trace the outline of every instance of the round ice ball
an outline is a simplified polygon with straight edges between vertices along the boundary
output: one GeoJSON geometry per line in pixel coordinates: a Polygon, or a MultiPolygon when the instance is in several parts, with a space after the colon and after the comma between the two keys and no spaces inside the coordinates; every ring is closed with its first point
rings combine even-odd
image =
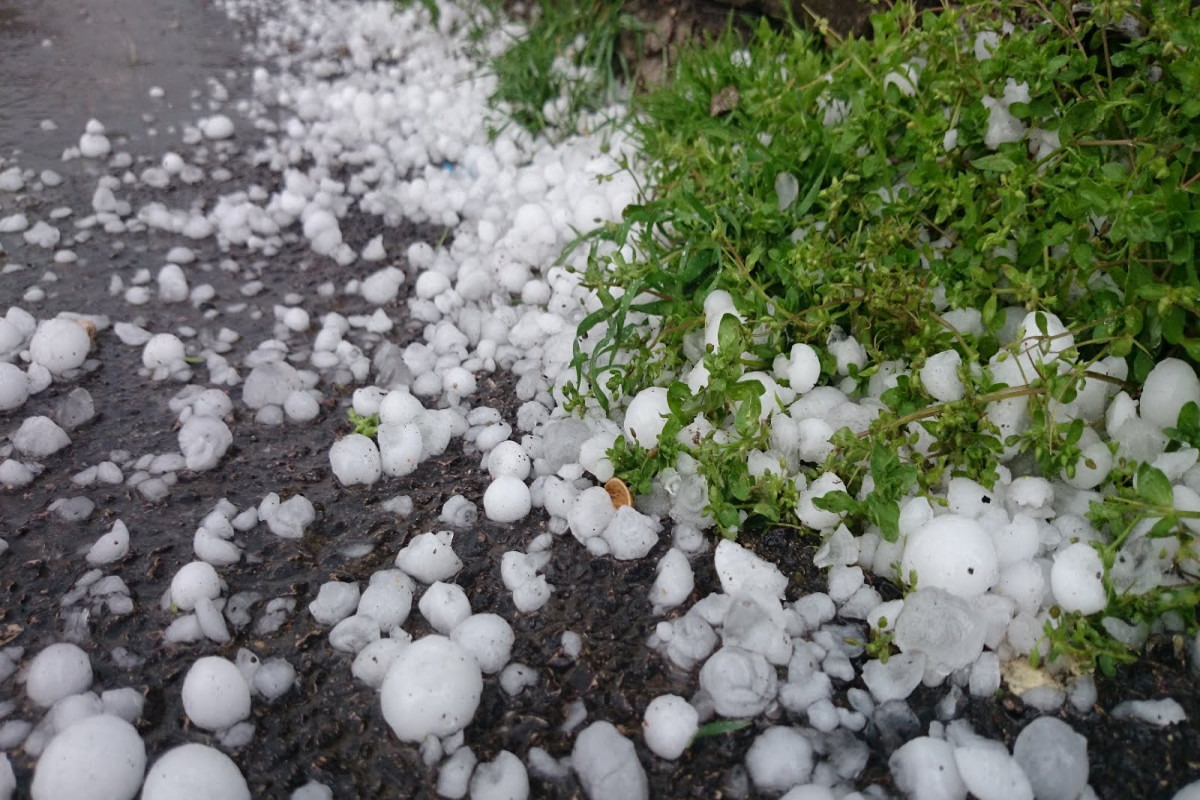
{"type": "Polygon", "coordinates": [[[1051,587],[1056,603],[1063,611],[1090,614],[1103,610],[1107,605],[1107,596],[1103,582],[1103,565],[1100,555],[1090,544],[1079,542],[1068,546],[1055,555],[1050,577],[1051,587]]]}
{"type": "Polygon", "coordinates": [[[42,707],[48,707],[65,697],[82,692],[91,685],[93,676],[89,658],[81,648],[71,643],[56,643],[44,648],[33,660],[28,669],[26,681],[26,693],[33,702],[42,707]]]}
{"type": "Polygon", "coordinates": [[[813,388],[820,377],[820,364],[819,357],[812,347],[803,343],[798,343],[792,346],[786,370],[790,388],[798,395],[806,393],[813,388]]]}
{"type": "Polygon", "coordinates": [[[655,448],[670,412],[667,400],[667,389],[662,387],[650,387],[639,392],[630,403],[626,412],[623,429],[626,440],[630,443],[636,443],[647,449],[655,448]]]}
{"type": "Polygon", "coordinates": [[[250,800],[251,796],[246,781],[236,765],[227,755],[209,746],[192,743],[179,746],[167,752],[151,766],[142,789],[141,800],[250,800]]]}
{"type": "Polygon", "coordinates": [[[473,657],[461,646],[444,636],[428,635],[403,650],[389,668],[380,691],[383,715],[397,737],[404,741],[419,742],[429,735],[447,736],[463,729],[471,722],[479,703],[483,685],[480,667],[473,657]]]}
{"type": "Polygon", "coordinates": [[[29,390],[27,374],[14,364],[0,361],[0,412],[10,411],[18,408],[24,404],[28,398],[29,390]]]}
{"type": "Polygon", "coordinates": [[[946,350],[928,357],[919,374],[922,384],[933,398],[941,402],[952,402],[962,399],[965,393],[965,388],[958,373],[961,362],[961,356],[956,350],[946,350]]]}
{"type": "Polygon", "coordinates": [[[901,561],[901,575],[906,579],[915,574],[917,587],[939,588],[961,597],[970,597],[982,594],[999,580],[998,559],[992,537],[980,524],[971,519],[954,514],[947,514],[932,519],[912,534],[907,541],[901,561]]]}
{"type": "Polygon", "coordinates": [[[698,729],[699,717],[698,711],[684,698],[677,695],[668,694],[657,697],[648,704],[643,716],[643,736],[648,747],[659,757],[671,760],[679,758],[691,742],[693,737],[698,729]]]}
{"type": "Polygon", "coordinates": [[[510,523],[524,518],[530,511],[532,502],[529,488],[521,479],[507,474],[495,479],[486,489],[483,500],[485,514],[489,520],[502,523],[510,523]]]}
{"type": "Polygon", "coordinates": [[[523,480],[530,474],[531,461],[528,455],[519,443],[511,440],[506,440],[495,446],[488,454],[488,468],[490,475],[494,478],[507,475],[523,480]]]}
{"type": "Polygon", "coordinates": [[[513,629],[505,619],[493,613],[481,613],[472,615],[457,624],[450,633],[451,639],[460,645],[475,658],[482,672],[494,675],[507,665],[515,639],[513,629]]]}
{"type": "Polygon", "coordinates": [[[379,480],[382,474],[382,462],[380,452],[375,442],[364,434],[352,433],[338,440],[331,446],[329,456],[332,470],[340,483],[345,486],[360,484],[370,485],[379,480]]]}
{"type": "Polygon", "coordinates": [[[71,320],[63,319],[53,319],[40,322],[30,342],[29,349],[31,359],[56,375],[80,367],[85,361],[91,346],[91,340],[83,326],[71,320]]]}
{"type": "Polygon", "coordinates": [[[32,800],[129,800],[135,796],[142,781],[146,766],[145,745],[134,727],[123,719],[105,714],[85,718],[69,726],[50,741],[37,763],[31,787],[32,800]]]}
{"type": "Polygon", "coordinates": [[[175,334],[162,333],[151,337],[146,343],[143,349],[142,360],[145,367],[152,369],[163,367],[170,367],[184,362],[186,354],[183,342],[175,334]]]}
{"type": "Polygon", "coordinates": [[[188,671],[182,690],[182,699],[185,712],[194,725],[207,730],[216,731],[224,730],[249,717],[251,704],[250,689],[241,672],[233,662],[217,656],[207,656],[197,660],[188,671]]]}
{"type": "Polygon", "coordinates": [[[1189,401],[1200,404],[1200,381],[1191,365],[1177,358],[1166,358],[1159,362],[1146,377],[1140,402],[1141,417],[1161,427],[1174,427],[1178,420],[1179,411],[1189,401]]]}
{"type": "Polygon", "coordinates": [[[221,591],[220,578],[212,565],[202,561],[193,561],[183,566],[173,577],[170,588],[171,603],[179,610],[190,611],[194,609],[197,601],[201,598],[212,600],[218,597],[221,591]]]}

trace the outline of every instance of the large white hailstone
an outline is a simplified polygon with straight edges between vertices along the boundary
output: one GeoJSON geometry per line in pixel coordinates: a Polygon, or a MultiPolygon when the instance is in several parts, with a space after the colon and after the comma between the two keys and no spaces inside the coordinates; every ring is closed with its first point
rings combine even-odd
{"type": "Polygon", "coordinates": [[[928,358],[919,373],[922,384],[932,397],[941,402],[952,402],[963,399],[965,388],[958,373],[961,362],[961,356],[956,350],[946,350],[933,355],[928,358]]]}
{"type": "Polygon", "coordinates": [[[363,280],[360,285],[360,292],[367,302],[374,305],[383,305],[395,299],[405,279],[405,272],[393,266],[389,266],[377,271],[363,280]]]}
{"type": "Polygon", "coordinates": [[[644,713],[642,726],[644,739],[650,750],[660,757],[670,760],[674,760],[680,757],[690,744],[699,726],[699,713],[685,698],[671,694],[655,697],[648,705],[644,713]]]}
{"type": "Polygon", "coordinates": [[[524,518],[531,509],[532,502],[529,488],[520,478],[510,475],[503,475],[493,480],[485,491],[483,502],[485,514],[489,520],[501,523],[510,523],[524,518]]]}
{"type": "Polygon", "coordinates": [[[958,771],[954,756],[954,746],[946,741],[926,736],[912,739],[894,752],[888,762],[895,784],[907,797],[925,800],[965,800],[968,791],[958,771]]]}
{"type": "Polygon", "coordinates": [[[1027,379],[1032,379],[1036,374],[1031,365],[1040,362],[1049,363],[1057,359],[1074,345],[1074,337],[1056,315],[1046,312],[1030,312],[1022,321],[1019,330],[1020,340],[1017,345],[1017,350],[1025,367],[1027,379]],[[1039,326],[1039,320],[1044,321],[1045,333],[1039,326]]]}
{"type": "Polygon", "coordinates": [[[362,484],[370,485],[379,480],[382,470],[380,451],[373,440],[362,434],[352,433],[336,441],[330,448],[329,456],[331,468],[335,476],[343,486],[362,484]]]}
{"type": "Polygon", "coordinates": [[[683,603],[690,595],[695,585],[694,574],[686,555],[679,549],[672,547],[660,560],[656,568],[657,575],[649,593],[649,598],[655,613],[660,614],[683,603]]]}
{"type": "Polygon", "coordinates": [[[404,572],[422,582],[428,584],[447,579],[457,573],[463,566],[462,562],[455,553],[452,546],[454,532],[445,531],[427,532],[414,537],[398,554],[394,564],[404,572]]]}
{"type": "Polygon", "coordinates": [[[962,597],[978,596],[990,588],[999,580],[999,564],[992,536],[976,521],[956,514],[944,514],[928,522],[908,538],[901,562],[901,577],[906,580],[915,575],[916,585],[921,588],[938,588],[962,597]]]}
{"type": "Polygon", "coordinates": [[[171,368],[183,363],[186,356],[186,352],[183,343],[176,335],[167,333],[157,334],[147,341],[143,349],[142,360],[144,366],[150,369],[171,368]]]}
{"type": "Polygon", "coordinates": [[[251,705],[250,688],[244,676],[233,662],[217,656],[207,656],[199,659],[191,666],[185,678],[182,689],[182,700],[185,712],[193,724],[210,731],[223,731],[249,717],[251,705]]]}
{"type": "Polygon", "coordinates": [[[714,557],[715,568],[724,593],[731,596],[746,594],[765,594],[770,597],[782,599],[786,590],[788,579],[776,565],[758,556],[746,548],[728,539],[722,539],[717,545],[714,557]]]}
{"type": "Polygon", "coordinates": [[[481,696],[483,681],[479,665],[465,649],[450,639],[439,635],[430,635],[414,642],[403,650],[389,668],[380,691],[383,715],[397,737],[403,741],[420,742],[430,735],[441,737],[448,736],[464,729],[472,720],[481,696]]]}
{"type": "Polygon", "coordinates": [[[824,530],[832,528],[839,524],[844,514],[820,509],[815,506],[814,500],[824,497],[829,492],[845,491],[846,487],[841,478],[834,473],[826,472],[816,478],[800,494],[796,512],[799,519],[804,525],[819,530],[824,530]]]}
{"type": "Polygon", "coordinates": [[[171,603],[179,610],[190,611],[194,609],[198,599],[202,598],[213,600],[221,595],[221,581],[215,569],[212,565],[202,561],[193,561],[183,566],[172,579],[170,590],[171,603]]]}
{"type": "Polygon", "coordinates": [[[36,705],[47,708],[64,698],[84,691],[91,685],[93,676],[91,664],[87,654],[76,645],[69,643],[56,643],[46,647],[33,659],[28,668],[25,687],[27,695],[36,705]]]}
{"type": "Polygon", "coordinates": [[[811,775],[814,763],[812,746],[808,738],[798,729],[784,726],[770,727],[757,737],[746,754],[746,767],[752,781],[759,790],[772,793],[783,792],[806,782],[811,775]]]}
{"type": "Polygon", "coordinates": [[[592,800],[647,800],[650,796],[648,778],[639,760],[633,743],[627,739],[609,722],[599,721],[591,724],[578,734],[571,755],[571,764],[577,775],[586,795],[592,800]]]}
{"type": "Polygon", "coordinates": [[[629,404],[624,418],[623,431],[627,442],[631,444],[636,443],[646,449],[652,449],[658,445],[660,435],[670,414],[670,410],[667,401],[667,389],[662,387],[649,387],[638,393],[629,404]]]}
{"type": "Polygon", "coordinates": [[[217,749],[201,744],[190,743],[176,747],[163,755],[149,769],[142,789],[141,800],[250,800],[251,796],[246,782],[236,764],[226,755],[217,749]]]}
{"type": "Polygon", "coordinates": [[[529,778],[523,762],[514,754],[506,750],[501,750],[493,761],[478,764],[470,780],[469,788],[471,800],[525,800],[529,795],[529,778]]]}
{"type": "Polygon", "coordinates": [[[39,363],[53,374],[58,375],[81,366],[86,359],[91,347],[91,339],[83,326],[71,320],[58,318],[44,321],[39,324],[29,344],[30,357],[34,363],[39,363]]]}
{"type": "Polygon", "coordinates": [[[751,652],[738,647],[724,646],[707,659],[700,672],[700,685],[712,696],[714,709],[722,716],[730,718],[754,717],[763,712],[775,697],[778,681],[775,669],[762,654],[751,652]]]}
{"type": "Polygon", "coordinates": [[[1164,428],[1176,426],[1181,408],[1188,402],[1200,403],[1200,380],[1192,366],[1177,358],[1167,358],[1157,363],[1147,376],[1143,388],[1140,403],[1140,413],[1142,418],[1164,428]]]}
{"type": "Polygon", "coordinates": [[[907,596],[895,623],[893,641],[902,653],[923,653],[927,660],[927,673],[946,675],[971,663],[982,653],[987,626],[980,620],[967,600],[937,588],[920,588],[907,596]]]}
{"type": "MultiPolygon", "coordinates": [[[[425,455],[422,434],[419,426],[413,422],[392,422],[384,421],[377,429],[381,462],[383,472],[391,477],[402,477],[413,473],[425,455]]],[[[381,417],[383,408],[381,404],[381,417]]]]}
{"type": "Polygon", "coordinates": [[[180,450],[184,456],[187,468],[197,473],[215,468],[227,451],[233,440],[232,433],[226,424],[219,418],[208,416],[193,415],[182,426],[178,435],[180,450]]]}
{"type": "Polygon", "coordinates": [[[101,714],[73,723],[53,738],[38,759],[31,786],[32,800],[130,800],[136,795],[146,769],[145,745],[134,727],[128,722],[115,716],[101,714]]]}
{"type": "Polygon", "coordinates": [[[863,665],[862,672],[863,680],[875,701],[880,704],[893,700],[905,700],[923,679],[927,660],[924,653],[902,653],[891,656],[885,662],[880,660],[870,660],[863,665]]]}
{"type": "Polygon", "coordinates": [[[487,464],[489,473],[493,479],[503,476],[510,476],[523,480],[528,477],[531,467],[530,457],[519,443],[511,440],[506,440],[493,447],[487,457],[487,464]]]}
{"type": "Polygon", "coordinates": [[[1104,567],[1099,553],[1089,543],[1077,542],[1061,550],[1055,555],[1050,577],[1051,587],[1056,603],[1063,611],[1090,614],[1103,610],[1107,605],[1107,595],[1103,581],[1104,567]]]}
{"type": "Polygon", "coordinates": [[[25,372],[14,364],[0,361],[0,412],[5,412],[17,409],[25,403],[28,398],[29,392],[28,378],[25,372]]]}
{"type": "Polygon", "coordinates": [[[71,444],[70,436],[49,417],[38,415],[26,418],[11,439],[13,445],[21,452],[31,457],[42,458],[53,454],[71,444]]]}
{"type": "Polygon", "coordinates": [[[1055,717],[1046,716],[1035,719],[1023,729],[1014,742],[1013,756],[1028,778],[1038,800],[1070,800],[1078,797],[1087,785],[1089,770],[1086,738],[1078,733],[1067,723],[1055,717]]]}
{"type": "Polygon", "coordinates": [[[1028,779],[1019,765],[1003,746],[990,744],[962,745],[954,750],[955,763],[966,788],[979,800],[1034,800],[1033,790],[1028,779]]]}
{"type": "Polygon", "coordinates": [[[515,635],[509,623],[501,617],[492,613],[472,614],[457,624],[450,633],[450,638],[461,646],[475,658],[484,674],[494,674],[499,672],[507,665],[515,639],[515,635]]]}

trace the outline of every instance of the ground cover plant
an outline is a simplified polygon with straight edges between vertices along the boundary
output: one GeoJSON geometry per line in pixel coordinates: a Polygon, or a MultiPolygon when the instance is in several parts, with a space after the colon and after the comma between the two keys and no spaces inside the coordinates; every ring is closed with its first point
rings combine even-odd
{"type": "Polygon", "coordinates": [[[666,421],[660,436],[614,444],[616,472],[645,494],[683,462],[707,479],[707,512],[727,537],[781,524],[806,531],[805,486],[835,474],[806,509],[842,513],[852,525],[893,543],[900,533],[900,504],[916,493],[943,505],[950,478],[967,477],[988,488],[1015,474],[1061,479],[1079,491],[1105,571],[1103,608],[1089,614],[1051,609],[1041,653],[1110,666],[1130,656],[1131,639],[1113,640],[1114,617],[1140,628],[1168,617],[1173,628],[1195,631],[1195,507],[1187,484],[1165,464],[1194,463],[1196,407],[1184,400],[1162,411],[1171,439],[1146,443],[1112,417],[1142,392],[1142,417],[1154,402],[1143,387],[1156,362],[1199,357],[1196,274],[1198,81],[1194,54],[1200,23],[1184,4],[1100,2],[1084,10],[1035,2],[916,11],[903,4],[874,18],[873,38],[836,40],[831,32],[757,26],[748,44],[732,34],[685,57],[667,87],[640,100],[635,125],[653,187],[621,220],[592,235],[586,280],[601,301],[580,326],[575,381],[565,389],[576,408],[617,409],[649,387],[662,387],[666,421]],[[864,403],[872,413],[838,430],[812,432],[816,445],[791,446],[781,402],[796,395],[797,355],[809,348],[820,360],[819,380],[864,403]],[[1157,550],[1162,578],[1138,585],[1113,566],[1157,550]]]}

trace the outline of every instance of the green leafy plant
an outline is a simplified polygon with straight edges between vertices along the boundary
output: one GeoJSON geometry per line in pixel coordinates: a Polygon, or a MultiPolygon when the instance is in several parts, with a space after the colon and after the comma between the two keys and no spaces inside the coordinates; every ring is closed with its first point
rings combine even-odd
{"type": "Polygon", "coordinates": [[[352,408],[348,410],[348,417],[349,421],[354,427],[354,433],[361,434],[371,438],[376,436],[380,422],[379,414],[360,415],[352,408]]]}

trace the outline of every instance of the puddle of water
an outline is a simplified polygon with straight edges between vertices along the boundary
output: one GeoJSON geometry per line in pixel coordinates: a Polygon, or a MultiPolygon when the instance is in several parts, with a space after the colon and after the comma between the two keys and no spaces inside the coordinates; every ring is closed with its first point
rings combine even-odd
{"type": "Polygon", "coordinates": [[[195,92],[209,77],[228,81],[228,70],[241,61],[241,47],[227,19],[208,4],[197,0],[75,0],[71,2],[46,2],[42,0],[0,0],[0,157],[20,152],[23,166],[41,168],[59,162],[63,149],[76,143],[88,119],[95,117],[104,123],[114,141],[125,135],[140,153],[167,148],[167,141],[156,147],[146,129],[156,128],[159,140],[176,140],[167,134],[170,127],[193,121],[206,98],[195,92]],[[165,90],[162,99],[151,99],[147,93],[156,85],[165,90]],[[43,131],[40,122],[53,119],[58,130],[43,131]],[[142,117],[148,110],[155,116],[149,124],[142,117]]]}

